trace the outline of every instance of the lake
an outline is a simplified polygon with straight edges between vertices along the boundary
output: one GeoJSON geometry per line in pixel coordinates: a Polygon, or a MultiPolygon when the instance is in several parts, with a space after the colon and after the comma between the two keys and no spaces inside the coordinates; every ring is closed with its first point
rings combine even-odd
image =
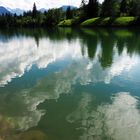
{"type": "Polygon", "coordinates": [[[24,29],[0,30],[0,140],[140,140],[140,28],[122,28],[118,29],[112,28],[108,29],[102,28],[91,29],[85,28],[78,29],[66,28],[57,28],[53,29],[24,29]]]}

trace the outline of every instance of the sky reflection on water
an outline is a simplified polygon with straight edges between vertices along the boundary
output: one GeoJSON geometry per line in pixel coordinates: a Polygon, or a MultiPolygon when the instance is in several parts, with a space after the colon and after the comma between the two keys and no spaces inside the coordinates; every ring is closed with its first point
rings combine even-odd
{"type": "Polygon", "coordinates": [[[140,116],[138,107],[139,105],[139,87],[140,83],[139,66],[140,62],[139,51],[139,38],[138,33],[130,30],[122,29],[107,31],[109,30],[92,30],[86,29],[76,31],[68,28],[68,29],[53,30],[51,34],[49,31],[38,31],[39,35],[37,37],[36,30],[31,33],[27,31],[12,33],[5,36],[6,32],[1,32],[0,47],[0,126],[4,127],[4,129],[0,130],[0,139],[7,140],[11,139],[14,140],[25,138],[31,139],[29,135],[37,129],[38,135],[34,138],[42,137],[43,140],[46,136],[53,140],[59,140],[59,137],[52,137],[57,134],[48,130],[51,129],[55,130],[57,125],[53,119],[49,119],[48,115],[52,113],[46,107],[53,108],[53,106],[59,104],[55,111],[60,110],[63,112],[61,117],[66,119],[59,120],[66,129],[65,135],[60,129],[59,135],[63,135],[62,140],[66,137],[70,140],[72,137],[69,132],[70,128],[65,126],[65,123],[71,124],[73,129],[82,133],[75,134],[74,139],[88,140],[97,139],[131,140],[140,139],[139,134],[139,128],[140,116]],[[38,76],[37,80],[33,80],[33,85],[26,87],[26,84],[21,90],[17,84],[21,80],[20,84],[24,84],[24,79],[28,72],[27,79],[38,76]],[[64,102],[66,99],[68,95],[77,101],[72,105],[73,100],[70,98],[70,106],[74,106],[74,109],[66,110],[68,103],[64,102]],[[49,127],[45,121],[46,125],[44,129],[42,129],[41,120],[48,117],[49,122],[53,124],[49,127]],[[35,65],[37,68],[33,74],[32,70],[35,65]],[[56,65],[60,67],[62,69],[57,69],[56,65]],[[22,131],[18,135],[16,131],[22,131]],[[41,72],[44,76],[39,76],[41,72]],[[53,100],[52,104],[48,103],[53,100]],[[109,40],[111,36],[113,40],[109,40]],[[128,42],[131,38],[132,42],[128,42]],[[46,71],[50,68],[50,72],[46,71]],[[63,103],[63,106],[59,107],[63,103]],[[48,133],[46,134],[47,129],[48,133]]]}

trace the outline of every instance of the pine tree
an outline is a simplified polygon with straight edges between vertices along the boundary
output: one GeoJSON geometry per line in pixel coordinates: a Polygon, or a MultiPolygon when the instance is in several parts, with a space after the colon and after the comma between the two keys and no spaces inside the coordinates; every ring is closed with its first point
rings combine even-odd
{"type": "Polygon", "coordinates": [[[88,19],[87,18],[87,6],[86,2],[87,4],[86,0],[82,0],[80,8],[80,16],[82,20],[88,19]]]}
{"type": "Polygon", "coordinates": [[[131,0],[130,7],[131,7],[130,11],[130,15],[133,16],[140,16],[140,0],[131,0]]]}
{"type": "Polygon", "coordinates": [[[73,16],[73,14],[70,6],[69,6],[66,11],[66,19],[71,19],[73,16]]]}
{"type": "Polygon", "coordinates": [[[36,18],[37,14],[37,8],[35,3],[33,4],[32,17],[35,18],[36,18]]]}
{"type": "Polygon", "coordinates": [[[81,8],[85,7],[86,6],[86,2],[87,1],[83,0],[81,2],[81,8]]]}
{"type": "Polygon", "coordinates": [[[101,16],[106,17],[114,17],[119,15],[120,13],[120,2],[116,0],[104,0],[103,5],[102,3],[102,7],[101,16]]]}
{"type": "Polygon", "coordinates": [[[120,4],[120,10],[121,14],[128,15],[129,15],[132,7],[132,3],[131,5],[132,1],[133,0],[122,0],[120,4]]]}
{"type": "Polygon", "coordinates": [[[88,18],[97,17],[99,12],[99,4],[97,0],[89,0],[89,2],[87,6],[87,14],[88,18]]]}

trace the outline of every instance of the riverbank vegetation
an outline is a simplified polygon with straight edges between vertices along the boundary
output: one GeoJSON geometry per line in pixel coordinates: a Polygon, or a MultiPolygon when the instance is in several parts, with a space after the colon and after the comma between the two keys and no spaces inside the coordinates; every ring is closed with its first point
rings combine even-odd
{"type": "Polygon", "coordinates": [[[61,26],[139,26],[140,24],[140,0],[104,0],[102,4],[97,0],[88,0],[88,2],[84,0],[82,0],[80,8],[74,8],[72,9],[69,5],[66,11],[61,8],[56,8],[47,10],[43,13],[37,10],[37,6],[34,2],[32,10],[24,12],[24,14],[19,16],[10,14],[6,14],[0,15],[0,26],[1,28],[6,27],[48,27],[53,26],[53,27],[58,25],[61,26]]]}
{"type": "Polygon", "coordinates": [[[94,26],[139,26],[140,24],[140,0],[104,0],[102,4],[99,3],[98,0],[89,0],[87,4],[85,0],[82,0],[81,7],[77,10],[79,10],[79,16],[77,17],[73,17],[73,19],[69,19],[69,23],[68,25],[67,23],[68,21],[66,20],[61,21],[58,25],[61,26],[75,26],[76,24],[81,26],[85,26],[89,27],[94,26]]]}
{"type": "MultiPolygon", "coordinates": [[[[105,18],[99,17],[88,19],[80,23],[79,26],[85,27],[100,26],[118,26],[116,27],[121,26],[132,26],[136,25],[137,26],[139,25],[138,18],[139,17],[134,17],[130,16],[132,17],[108,17],[105,18]]],[[[76,24],[76,20],[70,19],[62,21],[57,25],[65,27],[75,26],[76,24]]]]}

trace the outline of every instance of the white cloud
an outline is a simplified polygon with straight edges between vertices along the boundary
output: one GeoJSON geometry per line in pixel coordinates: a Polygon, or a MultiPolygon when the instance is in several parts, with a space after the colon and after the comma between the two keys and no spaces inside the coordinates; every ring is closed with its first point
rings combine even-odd
{"type": "Polygon", "coordinates": [[[80,1],[82,0],[75,0],[77,1],[73,0],[17,0],[19,1],[11,0],[3,0],[5,1],[0,0],[0,5],[7,7],[14,8],[29,9],[31,9],[34,2],[35,2],[38,8],[46,8],[59,7],[63,5],[69,5],[67,4],[78,6],[80,5],[80,1]]]}
{"type": "MultiPolygon", "coordinates": [[[[78,7],[79,5],[80,7],[81,1],[82,0],[17,0],[19,1],[13,0],[0,0],[0,5],[7,7],[14,8],[19,8],[24,9],[28,10],[26,9],[31,9],[34,2],[36,2],[36,4],[39,9],[42,8],[48,8],[46,9],[54,7],[59,7],[63,5],[73,5],[78,7]]],[[[102,2],[102,0],[99,1],[102,2]]]]}

